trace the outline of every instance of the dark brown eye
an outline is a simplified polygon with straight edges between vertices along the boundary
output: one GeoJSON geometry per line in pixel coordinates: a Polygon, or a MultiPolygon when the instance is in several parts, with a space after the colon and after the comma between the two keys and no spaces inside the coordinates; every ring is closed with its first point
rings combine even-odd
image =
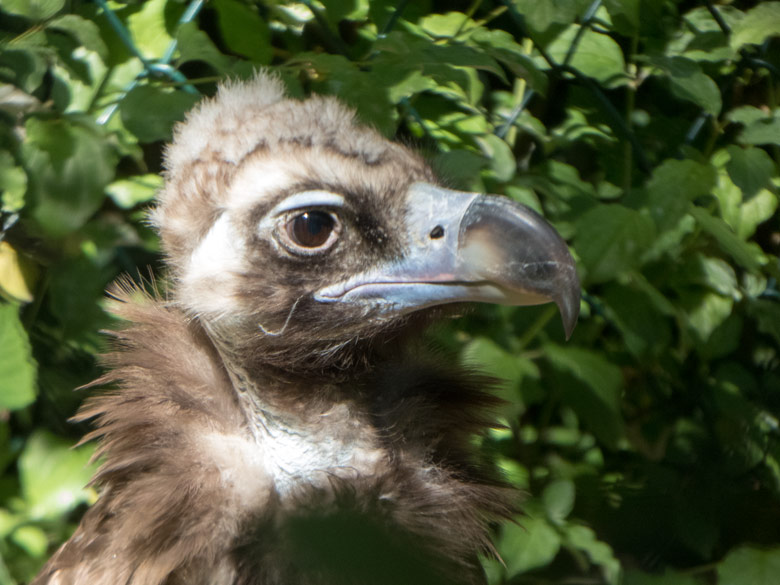
{"type": "Polygon", "coordinates": [[[318,248],[327,243],[337,223],[331,214],[321,211],[307,211],[296,216],[287,223],[287,235],[293,243],[303,248],[318,248]]]}

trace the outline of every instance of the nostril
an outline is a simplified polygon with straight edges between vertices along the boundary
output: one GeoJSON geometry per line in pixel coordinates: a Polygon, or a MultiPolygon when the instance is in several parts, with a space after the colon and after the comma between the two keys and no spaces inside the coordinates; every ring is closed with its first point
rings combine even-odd
{"type": "Polygon", "coordinates": [[[430,238],[433,239],[438,239],[444,236],[444,228],[440,225],[436,225],[430,233],[430,238]]]}

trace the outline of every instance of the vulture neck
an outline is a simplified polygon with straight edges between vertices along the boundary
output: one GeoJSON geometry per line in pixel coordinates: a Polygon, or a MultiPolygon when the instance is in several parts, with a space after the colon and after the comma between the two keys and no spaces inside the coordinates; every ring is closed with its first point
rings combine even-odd
{"type": "Polygon", "coordinates": [[[348,482],[358,477],[373,477],[387,472],[387,450],[373,416],[371,399],[363,389],[367,386],[363,380],[368,371],[346,377],[342,370],[337,377],[326,372],[314,377],[309,371],[283,370],[261,361],[262,352],[253,352],[236,345],[217,327],[207,324],[205,328],[215,347],[231,383],[247,427],[261,453],[263,464],[271,476],[283,507],[295,507],[303,485],[325,492],[334,479],[348,482]]]}

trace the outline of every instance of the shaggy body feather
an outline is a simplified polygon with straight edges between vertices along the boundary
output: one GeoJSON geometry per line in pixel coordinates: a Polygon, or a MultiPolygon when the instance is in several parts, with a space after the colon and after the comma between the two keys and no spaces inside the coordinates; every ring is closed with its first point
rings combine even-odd
{"type": "Polygon", "coordinates": [[[507,515],[512,492],[490,480],[469,454],[468,439],[486,421],[477,413],[494,404],[494,399],[476,389],[485,382],[470,374],[428,364],[416,364],[399,355],[393,365],[365,372],[348,391],[316,393],[317,401],[292,409],[278,380],[268,384],[288,413],[306,428],[315,428],[322,436],[290,436],[289,424],[270,433],[288,433],[288,444],[278,443],[268,453],[256,441],[253,421],[247,421],[217,350],[197,324],[167,302],[147,298],[141,302],[124,298],[116,312],[136,325],[116,335],[120,350],[106,358],[113,370],[96,384],[117,383],[118,389],[89,400],[77,419],[95,418],[99,428],[84,439],[101,438],[99,453],[105,460],[94,481],[104,491],[72,538],[53,558],[34,584],[154,585],[180,583],[221,585],[244,584],[321,583],[317,574],[301,575],[292,565],[296,554],[280,535],[278,527],[315,509],[320,514],[346,507],[403,528],[431,556],[445,559],[442,575],[459,570],[460,582],[479,582],[473,552],[490,550],[483,520],[507,515]],[[393,370],[396,382],[389,389],[385,369],[393,370]],[[352,396],[348,401],[322,398],[329,395],[352,396]],[[444,398],[449,406],[439,408],[444,398]]]}

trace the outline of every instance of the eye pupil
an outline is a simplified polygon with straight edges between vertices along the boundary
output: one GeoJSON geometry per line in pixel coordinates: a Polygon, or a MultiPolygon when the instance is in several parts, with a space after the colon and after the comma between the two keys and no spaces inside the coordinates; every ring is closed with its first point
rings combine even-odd
{"type": "Polygon", "coordinates": [[[335,223],[333,218],[330,214],[320,211],[308,211],[293,218],[288,224],[288,234],[293,241],[300,246],[307,248],[314,248],[319,247],[325,244],[334,228],[335,223]]]}

